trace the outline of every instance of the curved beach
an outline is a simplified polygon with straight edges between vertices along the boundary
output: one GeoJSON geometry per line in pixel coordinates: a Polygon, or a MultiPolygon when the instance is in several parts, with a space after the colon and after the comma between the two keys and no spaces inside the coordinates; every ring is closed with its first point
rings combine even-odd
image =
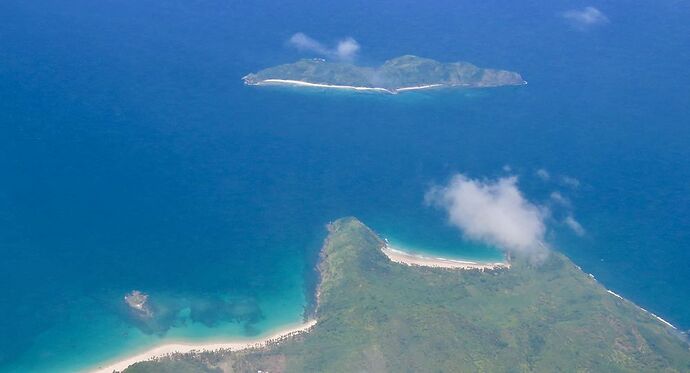
{"type": "Polygon", "coordinates": [[[235,351],[253,348],[259,348],[264,347],[270,344],[279,342],[296,335],[307,332],[316,324],[316,320],[311,320],[302,324],[287,327],[265,337],[252,339],[221,341],[197,344],[189,344],[182,342],[170,343],[159,346],[142,353],[127,357],[112,363],[107,363],[87,371],[93,373],[111,373],[114,371],[122,371],[134,363],[165,357],[175,353],[208,352],[223,350],[228,350],[235,351]]]}
{"type": "Polygon", "coordinates": [[[443,84],[433,84],[399,88],[394,90],[378,87],[351,86],[349,85],[335,85],[314,83],[296,80],[278,79],[267,79],[251,83],[247,82],[245,78],[245,85],[254,85],[258,86],[265,85],[277,85],[298,86],[320,88],[339,89],[361,91],[367,91],[393,94],[397,94],[398,92],[407,91],[419,90],[443,87],[443,84]]]}
{"type": "Polygon", "coordinates": [[[410,253],[400,250],[394,248],[389,245],[386,245],[380,249],[391,261],[410,266],[419,266],[440,268],[469,270],[473,269],[486,270],[493,270],[503,268],[510,268],[510,263],[506,262],[481,262],[434,257],[430,257],[417,254],[410,253]]]}

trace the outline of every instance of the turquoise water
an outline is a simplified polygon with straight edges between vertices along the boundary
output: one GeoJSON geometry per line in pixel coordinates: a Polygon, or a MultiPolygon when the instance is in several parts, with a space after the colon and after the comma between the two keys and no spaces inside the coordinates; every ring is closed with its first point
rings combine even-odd
{"type": "Polygon", "coordinates": [[[424,205],[424,192],[459,171],[475,178],[496,178],[508,174],[519,175],[521,191],[533,202],[547,205],[550,193],[558,191],[571,201],[574,215],[588,232],[580,238],[561,223],[564,211],[554,206],[547,239],[608,287],[684,329],[690,328],[690,279],[684,265],[690,258],[690,143],[689,5],[671,0],[631,7],[610,2],[596,4],[611,22],[586,30],[576,30],[559,16],[560,12],[586,5],[562,1],[517,3],[497,0],[476,4],[400,2],[351,2],[347,4],[202,1],[193,3],[142,1],[7,1],[0,3],[0,101],[0,305],[0,372],[71,371],[170,339],[243,337],[265,333],[279,326],[300,321],[313,289],[313,267],[329,220],[353,214],[385,236],[408,246],[446,255],[482,259],[499,255],[495,249],[465,241],[456,229],[446,224],[444,213],[424,205]],[[285,40],[300,30],[328,43],[350,35],[362,44],[360,63],[375,64],[407,52],[444,61],[467,60],[480,65],[520,71],[530,85],[498,89],[409,92],[397,96],[242,86],[240,78],[247,73],[304,56],[284,46],[285,40]],[[122,296],[133,289],[145,290],[169,315],[158,325],[142,325],[123,308],[122,296]],[[534,175],[542,167],[553,176],[548,183],[534,175]],[[563,182],[565,176],[579,180],[578,188],[563,182]]]}

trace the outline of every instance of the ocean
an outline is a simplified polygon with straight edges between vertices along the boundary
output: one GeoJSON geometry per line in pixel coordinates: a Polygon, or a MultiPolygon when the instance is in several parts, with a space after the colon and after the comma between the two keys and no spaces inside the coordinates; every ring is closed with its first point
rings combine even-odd
{"type": "Polygon", "coordinates": [[[30,1],[6,0],[0,3],[0,254],[0,372],[67,372],[84,369],[171,339],[199,340],[254,336],[301,320],[313,288],[315,263],[329,220],[353,215],[401,246],[443,255],[479,259],[501,258],[497,249],[468,241],[447,222],[443,213],[423,203],[425,192],[459,172],[482,180],[515,174],[527,199],[548,206],[554,191],[566,198],[586,233],[578,236],[563,223],[564,211],[553,205],[547,236],[550,245],[568,256],[607,287],[685,330],[690,329],[690,169],[690,2],[666,0],[645,3],[495,0],[482,2],[431,1],[274,2],[268,1],[30,1]],[[519,71],[529,85],[477,90],[429,90],[393,95],[242,85],[245,74],[312,55],[288,48],[286,40],[301,31],[329,45],[350,36],[362,45],[358,63],[373,65],[406,53],[447,61],[467,60],[480,66],[519,71]],[[141,325],[124,308],[123,295],[134,289],[145,291],[167,314],[159,325],[141,325]],[[563,12],[595,5],[607,18],[595,24],[572,24],[563,12]],[[548,181],[537,176],[539,169],[549,172],[548,181]]]}

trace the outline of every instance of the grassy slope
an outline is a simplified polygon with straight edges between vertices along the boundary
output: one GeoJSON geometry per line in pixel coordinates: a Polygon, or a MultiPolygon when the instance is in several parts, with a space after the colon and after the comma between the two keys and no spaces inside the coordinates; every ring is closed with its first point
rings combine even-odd
{"type": "MultiPolygon", "coordinates": [[[[378,237],[359,221],[349,218],[334,222],[321,260],[322,282],[317,326],[307,335],[267,350],[226,354],[212,359],[226,370],[245,371],[344,372],[363,371],[376,372],[427,371],[550,372],[556,371],[573,372],[659,371],[690,372],[690,352],[687,345],[674,336],[657,321],[628,302],[614,297],[560,254],[553,253],[547,262],[537,269],[517,260],[511,269],[494,272],[458,271],[404,266],[390,262],[378,249],[382,244],[378,237]]],[[[156,364],[146,362],[127,371],[142,372],[156,364]]]]}

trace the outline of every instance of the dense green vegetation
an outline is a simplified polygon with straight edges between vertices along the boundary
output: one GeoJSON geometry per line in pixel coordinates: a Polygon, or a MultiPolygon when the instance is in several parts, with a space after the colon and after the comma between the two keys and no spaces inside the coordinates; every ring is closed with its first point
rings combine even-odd
{"type": "Polygon", "coordinates": [[[520,85],[525,83],[519,74],[507,71],[490,69],[483,69],[466,62],[443,63],[430,59],[407,55],[387,61],[379,68],[363,67],[345,63],[330,62],[320,59],[304,59],[292,64],[281,65],[262,70],[257,73],[248,75],[244,78],[247,84],[255,84],[264,80],[273,79],[294,80],[322,84],[385,88],[392,92],[401,88],[436,84],[447,86],[487,87],[509,85],[520,85]]]}
{"type": "Polygon", "coordinates": [[[476,372],[690,372],[690,351],[687,344],[657,320],[628,301],[617,298],[560,254],[552,253],[546,262],[536,267],[517,259],[511,269],[487,272],[408,267],[390,262],[379,250],[383,242],[357,219],[347,218],[333,223],[319,263],[322,276],[317,314],[318,323],[310,333],[262,350],[180,357],[161,361],[136,364],[126,372],[180,372],[182,365],[173,368],[170,364],[188,364],[188,371],[208,371],[215,367],[225,371],[314,372],[476,372]]]}

